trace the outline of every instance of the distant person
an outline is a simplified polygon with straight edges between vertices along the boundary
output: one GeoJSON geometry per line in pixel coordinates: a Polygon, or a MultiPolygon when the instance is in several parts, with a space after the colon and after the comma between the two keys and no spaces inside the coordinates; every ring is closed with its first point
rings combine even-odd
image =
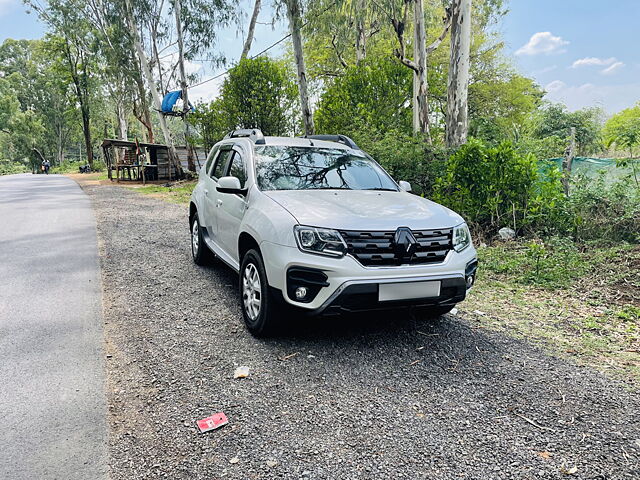
{"type": "Polygon", "coordinates": [[[44,170],[47,175],[49,174],[50,164],[51,163],[47,160],[45,160],[44,165],[44,170]]]}

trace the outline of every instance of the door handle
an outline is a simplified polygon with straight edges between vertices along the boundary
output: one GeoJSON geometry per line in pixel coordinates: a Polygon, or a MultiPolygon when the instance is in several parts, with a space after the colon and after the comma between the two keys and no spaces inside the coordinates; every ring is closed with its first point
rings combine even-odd
{"type": "Polygon", "coordinates": [[[207,195],[208,197],[209,190],[207,189],[204,190],[205,195],[207,195]]]}
{"type": "Polygon", "coordinates": [[[216,202],[216,207],[220,207],[223,203],[222,200],[218,199],[216,202]]]}

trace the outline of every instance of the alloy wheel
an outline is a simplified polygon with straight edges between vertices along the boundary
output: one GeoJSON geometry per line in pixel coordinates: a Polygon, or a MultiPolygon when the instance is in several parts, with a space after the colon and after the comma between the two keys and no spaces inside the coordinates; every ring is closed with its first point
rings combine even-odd
{"type": "Polygon", "coordinates": [[[253,321],[257,319],[260,313],[261,303],[262,298],[261,291],[261,284],[259,274],[256,267],[253,263],[248,263],[243,273],[243,289],[242,294],[245,311],[248,317],[253,321]]]}
{"type": "Polygon", "coordinates": [[[192,228],[192,232],[191,230],[192,238],[191,237],[192,244],[192,252],[194,256],[197,256],[199,249],[199,223],[197,218],[193,220],[192,228]]]}

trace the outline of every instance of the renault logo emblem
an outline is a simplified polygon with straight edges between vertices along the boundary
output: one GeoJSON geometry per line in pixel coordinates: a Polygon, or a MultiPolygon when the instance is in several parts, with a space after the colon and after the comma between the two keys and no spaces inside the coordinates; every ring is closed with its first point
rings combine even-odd
{"type": "Polygon", "coordinates": [[[408,227],[399,227],[394,234],[394,253],[398,264],[407,263],[411,260],[419,244],[412,232],[408,227]]]}

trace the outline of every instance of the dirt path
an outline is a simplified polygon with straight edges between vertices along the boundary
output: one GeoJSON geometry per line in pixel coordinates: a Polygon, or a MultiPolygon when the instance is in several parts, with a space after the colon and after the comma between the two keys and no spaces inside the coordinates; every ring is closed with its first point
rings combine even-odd
{"type": "Polygon", "coordinates": [[[186,207],[169,204],[119,188],[84,186],[94,201],[102,245],[109,391],[111,475],[115,479],[152,478],[215,479],[219,478],[412,479],[549,479],[553,478],[616,479],[640,477],[640,397],[593,371],[553,358],[523,343],[450,316],[432,324],[399,312],[316,321],[301,320],[286,337],[256,341],[243,328],[236,298],[236,276],[225,267],[197,268],[190,259],[186,207]],[[225,411],[231,424],[208,434],[196,433],[194,421],[218,411],[225,411]],[[233,380],[233,370],[242,364],[252,368],[247,379],[233,380]]]}

